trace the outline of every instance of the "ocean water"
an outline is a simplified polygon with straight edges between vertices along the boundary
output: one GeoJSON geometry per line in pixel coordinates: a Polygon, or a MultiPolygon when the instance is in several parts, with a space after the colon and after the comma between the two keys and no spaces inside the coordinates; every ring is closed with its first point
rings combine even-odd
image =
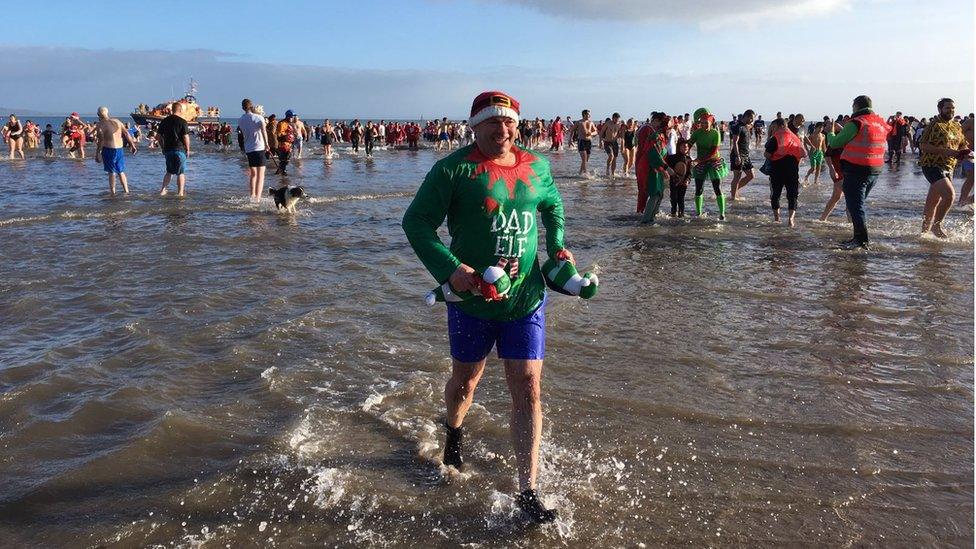
{"type": "MultiPolygon", "coordinates": [[[[868,201],[874,247],[870,251],[840,252],[833,244],[850,236],[841,204],[828,223],[816,221],[831,188],[828,182],[802,188],[797,229],[772,224],[764,176],[749,185],[724,222],[717,222],[710,188],[705,191],[709,216],[637,225],[634,180],[575,176],[579,158],[573,150],[548,155],[567,210],[567,241],[583,267],[600,273],[601,294],[589,301],[553,295],[548,309],[548,348],[543,387],[545,422],[540,481],[544,501],[561,509],[557,524],[529,527],[514,508],[515,472],[508,431],[509,400],[500,363],[491,359],[467,422],[468,470],[459,476],[441,470],[442,390],[450,369],[443,305],[428,308],[422,299],[434,282],[412,254],[399,226],[402,213],[427,170],[444,152],[379,150],[371,161],[342,148],[327,162],[313,146],[288,179],[312,195],[292,217],[246,200],[246,171],[240,155],[198,145],[189,163],[187,199],[155,197],[164,164],[158,152],[144,149],[127,160],[132,194],[110,198],[98,163],[65,159],[0,162],[0,545],[10,547],[289,547],[303,545],[363,547],[941,546],[973,546],[973,211],[954,209],[947,221],[952,238],[944,242],[918,235],[927,184],[911,161],[886,170],[868,201]]],[[[591,169],[599,173],[605,155],[595,151],[591,169]]]]}

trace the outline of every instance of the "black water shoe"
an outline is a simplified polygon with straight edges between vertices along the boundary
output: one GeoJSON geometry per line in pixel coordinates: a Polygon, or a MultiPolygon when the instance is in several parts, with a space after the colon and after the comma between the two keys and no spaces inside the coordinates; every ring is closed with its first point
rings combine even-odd
{"type": "Polygon", "coordinates": [[[535,490],[530,489],[522,492],[516,497],[516,502],[521,510],[534,522],[539,524],[548,523],[555,521],[558,515],[557,511],[553,509],[546,509],[538,497],[535,490]]]}
{"type": "Polygon", "coordinates": [[[455,428],[445,424],[447,435],[444,452],[443,461],[444,465],[449,465],[461,470],[463,465],[463,459],[461,454],[462,450],[463,430],[462,426],[455,428]]]}

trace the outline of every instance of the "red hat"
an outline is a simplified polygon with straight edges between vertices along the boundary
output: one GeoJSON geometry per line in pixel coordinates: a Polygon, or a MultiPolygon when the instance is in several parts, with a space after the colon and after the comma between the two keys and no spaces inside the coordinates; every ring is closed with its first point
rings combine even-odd
{"type": "Polygon", "coordinates": [[[77,117],[80,115],[76,112],[72,112],[70,116],[73,117],[77,117]]]}
{"type": "Polygon", "coordinates": [[[503,116],[513,119],[516,123],[519,121],[520,105],[516,100],[506,93],[499,91],[487,91],[478,95],[473,101],[469,118],[469,123],[472,128],[487,119],[498,116],[503,116]]]}

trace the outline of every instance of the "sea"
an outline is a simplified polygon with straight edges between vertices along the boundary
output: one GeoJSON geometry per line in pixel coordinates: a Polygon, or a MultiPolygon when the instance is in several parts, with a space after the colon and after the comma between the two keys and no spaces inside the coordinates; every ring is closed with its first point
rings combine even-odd
{"type": "Polygon", "coordinates": [[[868,200],[872,248],[844,252],[835,243],[851,237],[842,202],[827,223],[817,220],[832,187],[826,174],[802,188],[796,229],[772,222],[767,179],[759,174],[720,222],[708,187],[705,217],[661,218],[655,226],[638,225],[635,180],[603,176],[604,153],[595,149],[589,173],[578,177],[579,156],[572,150],[546,153],[565,204],[567,242],[583,270],[599,273],[600,291],[591,301],[552,294],[547,309],[547,350],[543,382],[544,429],[539,478],[541,499],[560,511],[555,524],[533,527],[515,507],[516,471],[508,430],[510,403],[501,363],[492,355],[465,424],[467,466],[462,474],[442,468],[443,386],[450,373],[445,307],[423,303],[435,282],[413,254],[400,227],[401,216],[426,173],[445,151],[378,149],[370,160],[343,144],[329,160],[311,143],[285,179],[268,173],[268,183],[302,185],[309,195],[291,216],[247,199],[246,165],[240,152],[196,143],[187,168],[187,198],[156,196],[165,166],[161,154],[144,146],[126,159],[131,194],[111,197],[99,163],[65,158],[0,159],[0,546],[5,547],[808,547],[973,547],[974,252],[972,208],[954,208],[947,218],[948,241],[919,235],[927,184],[912,156],[886,168],[868,200]]]}

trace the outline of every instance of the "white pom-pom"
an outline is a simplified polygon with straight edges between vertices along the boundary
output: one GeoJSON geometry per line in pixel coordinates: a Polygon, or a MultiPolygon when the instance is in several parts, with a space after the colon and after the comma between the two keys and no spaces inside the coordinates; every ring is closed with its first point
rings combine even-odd
{"type": "Polygon", "coordinates": [[[436,302],[436,296],[434,291],[428,293],[425,297],[425,301],[428,306],[434,306],[436,302]]]}
{"type": "Polygon", "coordinates": [[[590,285],[591,283],[590,279],[586,278],[583,278],[581,282],[581,286],[584,287],[586,287],[590,285]]]}
{"type": "Polygon", "coordinates": [[[489,284],[493,284],[505,275],[505,271],[501,268],[497,266],[491,266],[485,270],[482,276],[483,280],[489,284]]]}

